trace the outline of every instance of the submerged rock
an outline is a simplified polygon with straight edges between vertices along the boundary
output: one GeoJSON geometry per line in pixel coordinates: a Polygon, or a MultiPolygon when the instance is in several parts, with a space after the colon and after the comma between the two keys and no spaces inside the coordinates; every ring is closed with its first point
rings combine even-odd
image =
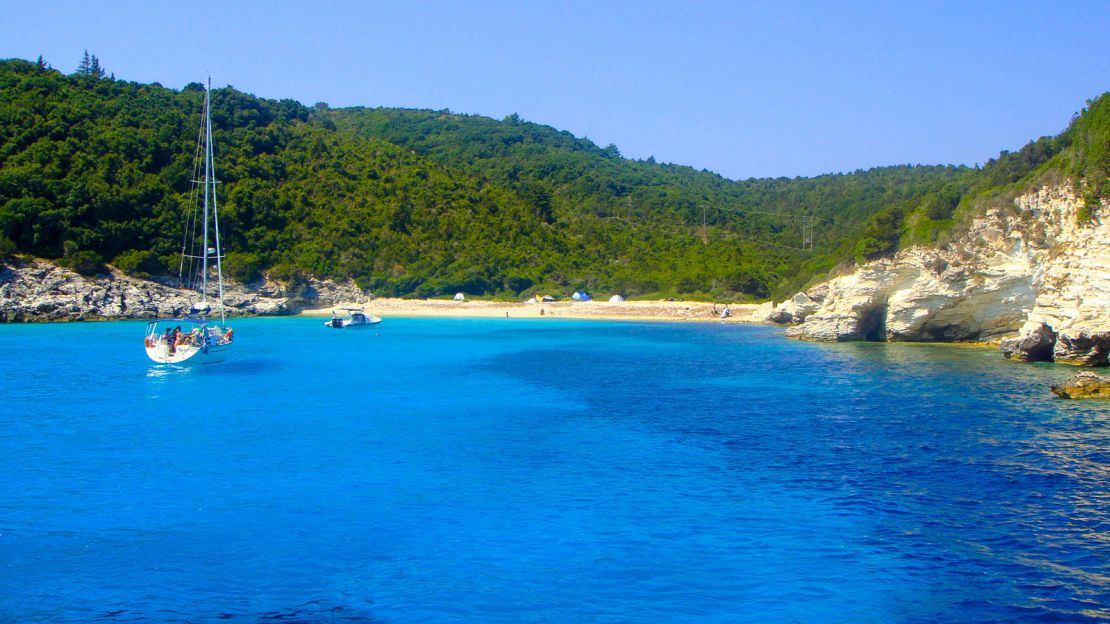
{"type": "Polygon", "coordinates": [[[1051,391],[1058,396],[1071,399],[1092,398],[1105,398],[1110,399],[1110,378],[1098,375],[1091,372],[1084,371],[1077,374],[1073,379],[1051,386],[1051,391]]]}

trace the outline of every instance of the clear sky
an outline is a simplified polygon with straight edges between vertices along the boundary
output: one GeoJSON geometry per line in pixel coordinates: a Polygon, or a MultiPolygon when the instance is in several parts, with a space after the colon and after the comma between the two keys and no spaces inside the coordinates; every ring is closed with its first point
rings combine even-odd
{"type": "Polygon", "coordinates": [[[40,54],[57,69],[72,73],[86,48],[117,78],[178,88],[211,74],[215,86],[228,84],[262,97],[328,103],[334,107],[359,105],[444,109],[501,118],[511,113],[619,148],[624,155],[706,168],[731,178],[805,176],[892,164],[982,163],[1004,149],[1016,150],[1029,140],[1061,131],[1086,100],[1110,89],[1110,0],[1023,2],[847,2],[540,1],[393,1],[61,2],[46,0],[0,0],[0,57],[36,58],[40,54]]]}

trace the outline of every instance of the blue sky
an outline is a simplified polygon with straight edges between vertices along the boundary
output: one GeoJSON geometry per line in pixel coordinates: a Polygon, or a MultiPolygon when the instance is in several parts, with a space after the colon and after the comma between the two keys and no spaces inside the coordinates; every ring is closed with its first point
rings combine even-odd
{"type": "Polygon", "coordinates": [[[69,2],[0,0],[0,56],[33,59],[41,54],[57,69],[72,73],[86,48],[119,78],[179,88],[210,73],[216,86],[228,84],[262,97],[328,103],[334,107],[361,105],[444,109],[501,118],[511,113],[619,148],[626,157],[655,159],[712,170],[731,178],[805,176],[892,164],[979,163],[1042,135],[1059,133],[1088,99],[1110,89],[1110,1],[1041,2],[523,2],[247,2],[69,2]]]}

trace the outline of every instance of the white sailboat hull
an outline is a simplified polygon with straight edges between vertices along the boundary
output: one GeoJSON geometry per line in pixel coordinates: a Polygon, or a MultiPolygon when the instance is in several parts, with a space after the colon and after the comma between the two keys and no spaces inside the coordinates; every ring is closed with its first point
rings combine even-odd
{"type": "Polygon", "coordinates": [[[197,366],[222,362],[230,356],[232,351],[232,343],[221,345],[210,345],[206,348],[194,346],[177,346],[171,351],[169,345],[161,344],[146,347],[146,352],[149,358],[156,363],[186,366],[197,366]]]}

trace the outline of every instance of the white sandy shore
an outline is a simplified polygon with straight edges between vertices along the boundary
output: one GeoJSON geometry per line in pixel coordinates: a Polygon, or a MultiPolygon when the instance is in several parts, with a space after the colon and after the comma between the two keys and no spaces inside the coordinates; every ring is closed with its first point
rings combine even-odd
{"type": "Polygon", "coordinates": [[[619,304],[595,301],[563,301],[529,304],[519,302],[430,300],[416,300],[389,298],[380,298],[364,303],[338,304],[332,307],[302,311],[301,316],[329,316],[332,311],[345,307],[362,307],[367,313],[382,317],[462,317],[509,318],[554,318],[683,321],[743,323],[755,322],[753,315],[760,306],[755,304],[729,304],[731,315],[728,319],[720,319],[721,304],[686,301],[627,301],[619,304]]]}

